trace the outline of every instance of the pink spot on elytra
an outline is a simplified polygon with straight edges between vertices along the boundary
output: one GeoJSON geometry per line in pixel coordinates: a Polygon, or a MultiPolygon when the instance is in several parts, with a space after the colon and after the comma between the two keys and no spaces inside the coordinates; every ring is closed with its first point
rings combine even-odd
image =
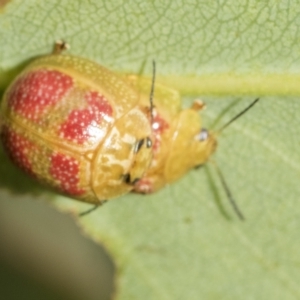
{"type": "Polygon", "coordinates": [[[5,149],[12,161],[26,172],[33,176],[35,175],[32,170],[32,166],[30,160],[30,154],[33,149],[34,151],[34,144],[25,138],[21,135],[16,133],[13,129],[8,128],[7,126],[3,126],[1,130],[1,138],[5,149]]]}
{"type": "Polygon", "coordinates": [[[80,180],[79,175],[80,174],[79,163],[75,158],[59,153],[53,153],[50,158],[50,167],[49,171],[51,176],[55,179],[59,181],[59,188],[64,192],[70,195],[76,196],[81,195],[85,192],[83,189],[78,187],[78,185],[80,180]]]}
{"type": "Polygon", "coordinates": [[[42,116],[46,108],[55,105],[73,85],[73,81],[71,77],[58,71],[42,69],[29,72],[20,77],[12,86],[8,95],[8,105],[11,109],[11,110],[32,121],[37,122],[42,116]]]}
{"type": "Polygon", "coordinates": [[[92,141],[99,140],[99,136],[102,132],[101,127],[101,121],[106,117],[106,121],[111,118],[113,111],[111,106],[104,96],[93,91],[85,94],[85,99],[87,103],[87,108],[79,109],[75,109],[71,111],[67,118],[65,122],[60,125],[59,131],[60,135],[67,140],[82,144],[87,141],[92,141]]]}

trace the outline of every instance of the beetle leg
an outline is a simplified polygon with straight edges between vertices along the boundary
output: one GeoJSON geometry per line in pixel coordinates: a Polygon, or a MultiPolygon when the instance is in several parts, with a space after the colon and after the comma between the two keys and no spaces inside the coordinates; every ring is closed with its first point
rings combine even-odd
{"type": "Polygon", "coordinates": [[[123,177],[124,182],[129,185],[133,185],[137,183],[140,179],[141,178],[135,178],[132,180],[131,181],[131,177],[130,173],[126,173],[128,174],[124,174],[123,177]]]}
{"type": "Polygon", "coordinates": [[[61,40],[57,40],[54,45],[52,52],[52,54],[60,54],[64,51],[70,48],[69,43],[68,45],[65,41],[61,40]]]}
{"type": "Polygon", "coordinates": [[[201,100],[200,99],[196,99],[195,101],[194,99],[193,105],[192,103],[191,109],[198,111],[202,110],[206,107],[205,103],[201,100]]]}
{"type": "Polygon", "coordinates": [[[146,138],[141,139],[137,141],[134,147],[134,153],[138,153],[146,141],[145,147],[146,145],[146,148],[151,148],[152,146],[152,139],[151,141],[150,137],[146,137],[146,138]]]}
{"type": "Polygon", "coordinates": [[[134,148],[134,153],[138,153],[139,151],[142,147],[145,141],[145,139],[140,139],[142,140],[138,140],[135,145],[134,148]]]}
{"type": "Polygon", "coordinates": [[[130,173],[125,174],[123,175],[123,179],[126,184],[130,184],[131,182],[131,178],[130,173]]]}
{"type": "Polygon", "coordinates": [[[153,144],[151,139],[149,138],[151,137],[147,137],[146,140],[146,146],[147,148],[151,148],[153,144]]]}
{"type": "Polygon", "coordinates": [[[85,216],[89,214],[97,209],[105,203],[108,201],[106,200],[102,200],[100,203],[95,205],[91,208],[87,210],[80,213],[79,214],[78,216],[81,217],[85,216]]]}

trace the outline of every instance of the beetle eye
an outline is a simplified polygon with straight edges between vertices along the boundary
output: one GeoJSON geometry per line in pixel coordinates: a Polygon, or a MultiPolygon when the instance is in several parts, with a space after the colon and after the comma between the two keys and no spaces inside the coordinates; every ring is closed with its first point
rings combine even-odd
{"type": "Polygon", "coordinates": [[[197,136],[197,139],[200,141],[204,141],[208,139],[209,135],[209,133],[207,129],[203,128],[202,128],[200,132],[197,136]]]}

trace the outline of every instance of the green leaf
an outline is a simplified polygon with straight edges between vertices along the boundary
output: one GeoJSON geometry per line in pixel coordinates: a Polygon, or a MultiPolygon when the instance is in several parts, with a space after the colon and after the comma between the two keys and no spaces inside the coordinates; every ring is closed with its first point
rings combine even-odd
{"type": "MultiPolygon", "coordinates": [[[[224,174],[233,195],[246,217],[246,222],[239,221],[228,202],[220,181],[212,164],[188,174],[178,182],[152,195],[147,196],[132,194],[111,201],[88,216],[78,219],[80,225],[89,236],[107,248],[118,267],[116,299],[156,299],[300,299],[299,264],[300,190],[299,118],[300,104],[299,39],[300,1],[171,1],[167,2],[157,1],[31,1],[11,1],[3,9],[0,18],[0,88],[4,88],[19,65],[39,55],[50,53],[54,40],[64,38],[71,46],[70,54],[87,57],[119,72],[151,74],[151,60],[156,59],[158,80],[179,89],[184,95],[183,105],[187,107],[196,96],[207,102],[207,108],[201,115],[207,129],[220,117],[216,129],[239,112],[256,97],[262,98],[254,108],[224,131],[219,138],[219,145],[214,158],[224,174]]],[[[1,167],[0,189],[10,189],[17,193],[28,193],[35,197],[46,192],[30,181],[21,188],[14,178],[26,179],[8,164],[1,167]]],[[[89,205],[58,196],[53,196],[53,202],[59,209],[76,213],[89,209],[89,205]]],[[[8,160],[1,153],[1,162],[8,160]]]]}

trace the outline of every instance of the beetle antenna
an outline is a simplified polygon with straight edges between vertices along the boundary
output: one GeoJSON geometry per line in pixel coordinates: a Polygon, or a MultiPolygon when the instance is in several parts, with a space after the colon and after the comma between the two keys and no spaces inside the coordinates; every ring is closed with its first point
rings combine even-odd
{"type": "Polygon", "coordinates": [[[153,61],[153,70],[152,81],[150,93],[150,99],[149,97],[150,105],[150,120],[152,125],[153,123],[154,115],[153,117],[154,104],[153,100],[154,96],[155,80],[156,74],[156,64],[154,59],[153,61]]]}
{"type": "Polygon", "coordinates": [[[232,123],[244,114],[251,108],[259,101],[259,98],[256,99],[249,105],[243,110],[230,120],[221,127],[217,132],[219,133],[221,132],[232,123]]]}
{"type": "MultiPolygon", "coordinates": [[[[236,214],[239,218],[241,220],[245,220],[243,213],[242,213],[234,199],[228,185],[227,184],[225,180],[225,178],[219,167],[216,163],[215,161],[211,160],[211,161],[215,168],[219,177],[224,190],[231,205],[236,214]]],[[[259,98],[256,98],[253,102],[248,105],[248,106],[235,116],[222,126],[216,133],[220,133],[221,132],[232,123],[239,118],[254,106],[259,100],[259,98]]]]}
{"type": "Polygon", "coordinates": [[[244,215],[243,214],[239,208],[233,197],[228,185],[227,184],[225,180],[225,178],[219,167],[216,163],[215,161],[211,160],[211,161],[215,168],[219,177],[223,187],[226,193],[228,199],[233,209],[240,220],[244,221],[245,219],[244,215]]]}

